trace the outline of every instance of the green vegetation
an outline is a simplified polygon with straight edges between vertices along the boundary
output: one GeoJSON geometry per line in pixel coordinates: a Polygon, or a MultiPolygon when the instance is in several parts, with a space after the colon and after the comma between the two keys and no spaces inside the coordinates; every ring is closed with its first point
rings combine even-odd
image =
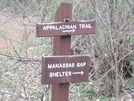
{"type": "Polygon", "coordinates": [[[41,60],[42,56],[51,56],[53,47],[53,37],[36,37],[36,23],[45,23],[54,22],[55,13],[60,3],[64,2],[68,2],[73,4],[73,15],[72,20],[96,20],[96,34],[86,35],[78,35],[72,36],[71,55],[89,55],[90,57],[89,66],[90,64],[89,78],[89,82],[72,83],[70,84],[69,97],[69,101],[112,101],[119,100],[126,101],[132,99],[132,96],[134,88],[134,48],[134,13],[133,8],[134,0],[1,0],[0,5],[0,44],[0,101],[51,101],[51,86],[47,85],[41,85],[41,60]]]}

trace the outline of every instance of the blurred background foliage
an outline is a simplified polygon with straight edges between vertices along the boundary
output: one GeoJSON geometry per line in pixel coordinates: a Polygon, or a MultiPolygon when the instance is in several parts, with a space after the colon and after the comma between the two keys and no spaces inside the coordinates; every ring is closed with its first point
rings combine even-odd
{"type": "Polygon", "coordinates": [[[1,41],[0,50],[0,100],[3,101],[50,101],[51,97],[51,85],[41,85],[41,56],[51,56],[52,54],[53,37],[36,38],[36,23],[45,23],[54,22],[55,13],[59,5],[63,2],[68,2],[73,4],[73,16],[72,20],[96,20],[96,34],[88,35],[78,35],[72,36],[71,51],[71,55],[89,55],[90,59],[89,82],[74,83],[70,84],[70,88],[69,97],[70,101],[133,101],[134,97],[134,0],[1,0],[0,5],[0,43],[1,41]]]}

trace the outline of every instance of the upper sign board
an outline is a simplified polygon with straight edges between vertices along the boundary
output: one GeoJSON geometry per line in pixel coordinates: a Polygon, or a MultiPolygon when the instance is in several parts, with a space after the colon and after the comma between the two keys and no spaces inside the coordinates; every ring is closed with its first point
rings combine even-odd
{"type": "Polygon", "coordinates": [[[89,67],[89,56],[74,56],[71,55],[67,56],[59,56],[43,57],[42,60],[42,84],[50,84],[63,83],[80,82],[88,81],[89,67]]]}
{"type": "Polygon", "coordinates": [[[49,23],[45,23],[37,24],[37,37],[45,37],[60,36],[73,35],[88,34],[94,34],[95,32],[95,23],[96,25],[95,21],[71,21],[69,22],[59,22],[49,23]]]}

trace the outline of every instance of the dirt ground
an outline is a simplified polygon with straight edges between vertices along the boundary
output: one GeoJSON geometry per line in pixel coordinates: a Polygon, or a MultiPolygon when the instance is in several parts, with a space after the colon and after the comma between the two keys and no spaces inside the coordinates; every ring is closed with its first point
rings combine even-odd
{"type": "Polygon", "coordinates": [[[14,48],[19,47],[19,43],[21,43],[23,38],[23,35],[24,31],[23,26],[20,25],[17,21],[16,19],[16,22],[14,18],[12,21],[12,19],[7,17],[3,14],[0,14],[0,20],[1,18],[0,23],[0,44],[1,42],[0,48],[0,52],[5,53],[10,52],[10,50],[14,48]]]}

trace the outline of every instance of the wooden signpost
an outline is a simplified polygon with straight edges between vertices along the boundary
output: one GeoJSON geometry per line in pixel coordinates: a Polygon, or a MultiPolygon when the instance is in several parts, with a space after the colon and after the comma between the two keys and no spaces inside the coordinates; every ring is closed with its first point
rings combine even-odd
{"type": "Polygon", "coordinates": [[[69,83],[72,82],[79,82],[88,81],[89,60],[89,56],[79,56],[81,55],[76,56],[72,56],[70,55],[71,35],[90,34],[94,34],[95,32],[95,21],[71,21],[72,17],[72,4],[70,3],[61,3],[61,4],[58,9],[55,16],[55,22],[53,23],[47,23],[37,24],[37,37],[50,37],[54,36],[53,45],[53,55],[55,56],[47,57],[43,57],[42,60],[42,84],[52,84],[52,101],[68,101],[69,91],[69,83]]]}

